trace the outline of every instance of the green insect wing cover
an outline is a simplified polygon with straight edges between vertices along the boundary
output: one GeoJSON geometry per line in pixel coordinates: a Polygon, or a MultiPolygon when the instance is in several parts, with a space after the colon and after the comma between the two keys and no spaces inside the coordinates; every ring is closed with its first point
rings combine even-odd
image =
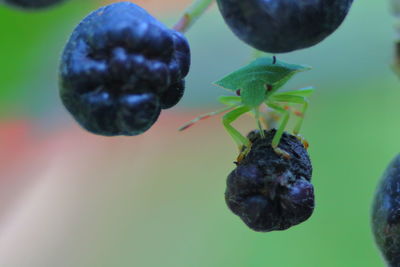
{"type": "Polygon", "coordinates": [[[255,107],[261,104],[265,99],[265,86],[270,84],[275,92],[277,90],[285,84],[295,73],[312,69],[308,66],[291,64],[268,57],[262,57],[255,60],[249,64],[226,76],[215,83],[217,85],[234,92],[240,89],[243,103],[244,104],[251,107],[255,107]]]}

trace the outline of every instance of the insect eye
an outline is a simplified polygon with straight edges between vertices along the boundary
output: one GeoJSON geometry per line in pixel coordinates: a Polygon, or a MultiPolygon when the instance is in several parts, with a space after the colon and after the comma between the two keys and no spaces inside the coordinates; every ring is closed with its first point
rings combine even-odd
{"type": "Polygon", "coordinates": [[[269,84],[265,84],[265,88],[267,92],[269,92],[273,90],[273,86],[269,84]]]}

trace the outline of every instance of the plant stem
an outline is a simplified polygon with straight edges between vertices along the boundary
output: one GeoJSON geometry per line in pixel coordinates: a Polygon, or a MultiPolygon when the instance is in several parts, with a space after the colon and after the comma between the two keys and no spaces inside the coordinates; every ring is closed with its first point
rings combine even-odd
{"type": "Polygon", "coordinates": [[[400,79],[400,40],[397,40],[395,44],[395,58],[393,68],[394,72],[399,76],[400,79]]]}
{"type": "Polygon", "coordinates": [[[400,0],[392,0],[392,13],[396,19],[395,30],[395,39],[395,50],[393,68],[394,72],[400,77],[400,0]]]}
{"type": "Polygon", "coordinates": [[[266,53],[257,49],[253,49],[252,51],[251,60],[252,61],[256,59],[265,55],[266,55],[266,53]]]}
{"type": "Polygon", "coordinates": [[[215,0],[195,0],[192,4],[192,5],[187,8],[183,15],[173,28],[178,31],[182,33],[186,33],[188,30],[197,20],[199,18],[204,14],[207,9],[214,1],[215,0]]]}
{"type": "Polygon", "coordinates": [[[395,17],[400,17],[400,1],[398,0],[392,0],[391,3],[392,1],[391,5],[392,3],[392,12],[395,17]]]}

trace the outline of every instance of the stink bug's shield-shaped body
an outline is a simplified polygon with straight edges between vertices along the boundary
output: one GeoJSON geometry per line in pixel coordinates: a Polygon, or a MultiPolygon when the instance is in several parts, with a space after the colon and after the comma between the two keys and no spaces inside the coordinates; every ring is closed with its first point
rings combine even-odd
{"type": "MultiPolygon", "coordinates": [[[[264,132],[261,123],[261,119],[260,106],[264,104],[282,117],[282,121],[279,126],[272,142],[272,146],[277,153],[286,156],[288,154],[278,148],[279,142],[289,118],[289,112],[281,107],[282,103],[299,104],[304,106],[301,112],[302,118],[308,105],[307,98],[313,91],[312,87],[293,91],[277,92],[293,75],[299,72],[309,70],[311,67],[286,63],[278,60],[274,57],[261,57],[247,65],[217,81],[215,84],[224,88],[235,94],[235,96],[222,96],[218,100],[227,107],[217,111],[205,114],[194,119],[180,128],[180,130],[186,129],[198,121],[227,111],[223,118],[223,124],[226,130],[238,146],[240,152],[244,146],[250,149],[250,141],[231,125],[231,124],[242,115],[248,113],[253,113],[262,136],[264,132]]],[[[295,127],[294,134],[298,134],[302,121],[301,117],[295,127]]]]}
{"type": "Polygon", "coordinates": [[[298,65],[286,63],[275,58],[265,57],[257,59],[248,65],[226,76],[215,83],[215,84],[233,92],[240,90],[241,101],[245,105],[251,107],[257,107],[263,103],[268,97],[273,94],[279,89],[295,74],[299,72],[309,70],[310,67],[302,65],[298,65]]]}

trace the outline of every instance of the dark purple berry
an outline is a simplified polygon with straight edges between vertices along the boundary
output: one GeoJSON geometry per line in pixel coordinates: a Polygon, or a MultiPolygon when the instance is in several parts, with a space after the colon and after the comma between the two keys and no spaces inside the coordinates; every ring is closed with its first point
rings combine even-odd
{"type": "Polygon", "coordinates": [[[93,12],[80,23],[74,31],[65,48],[62,58],[60,70],[60,95],[65,106],[82,127],[93,133],[107,136],[122,135],[137,135],[146,131],[155,123],[162,109],[170,108],[178,103],[184,92],[184,78],[188,74],[190,65],[190,50],[186,38],[179,32],[169,29],[139,6],[129,2],[119,2],[101,8],[93,12]]]}
{"type": "Polygon", "coordinates": [[[312,166],[307,152],[302,143],[294,136],[285,133],[282,137],[279,147],[284,150],[290,155],[289,160],[277,154],[273,149],[271,145],[275,130],[265,131],[265,138],[261,137],[258,131],[251,132],[248,137],[252,144],[251,148],[247,155],[238,163],[236,169],[231,172],[227,180],[227,188],[225,193],[226,203],[233,213],[237,215],[245,222],[247,226],[256,231],[267,232],[277,230],[285,230],[306,220],[312,215],[314,208],[314,196],[313,185],[311,184],[312,166]]]}
{"type": "Polygon", "coordinates": [[[310,47],[320,42],[335,31],[343,21],[347,14],[352,4],[353,0],[285,0],[217,0],[220,11],[225,21],[238,38],[255,48],[262,51],[272,53],[283,53],[305,48],[310,47]]]}
{"type": "Polygon", "coordinates": [[[377,188],[372,210],[372,227],[376,242],[385,259],[391,267],[400,266],[400,154],[398,154],[389,165],[386,170],[377,188]]]}
{"type": "Polygon", "coordinates": [[[19,8],[28,9],[35,9],[46,8],[57,4],[66,1],[64,0],[4,0],[5,3],[19,8]]]}
{"type": "Polygon", "coordinates": [[[163,109],[167,109],[174,106],[179,102],[183,95],[184,93],[185,83],[183,80],[175,84],[171,85],[171,88],[161,95],[160,102],[161,100],[161,106],[163,109]]]}

